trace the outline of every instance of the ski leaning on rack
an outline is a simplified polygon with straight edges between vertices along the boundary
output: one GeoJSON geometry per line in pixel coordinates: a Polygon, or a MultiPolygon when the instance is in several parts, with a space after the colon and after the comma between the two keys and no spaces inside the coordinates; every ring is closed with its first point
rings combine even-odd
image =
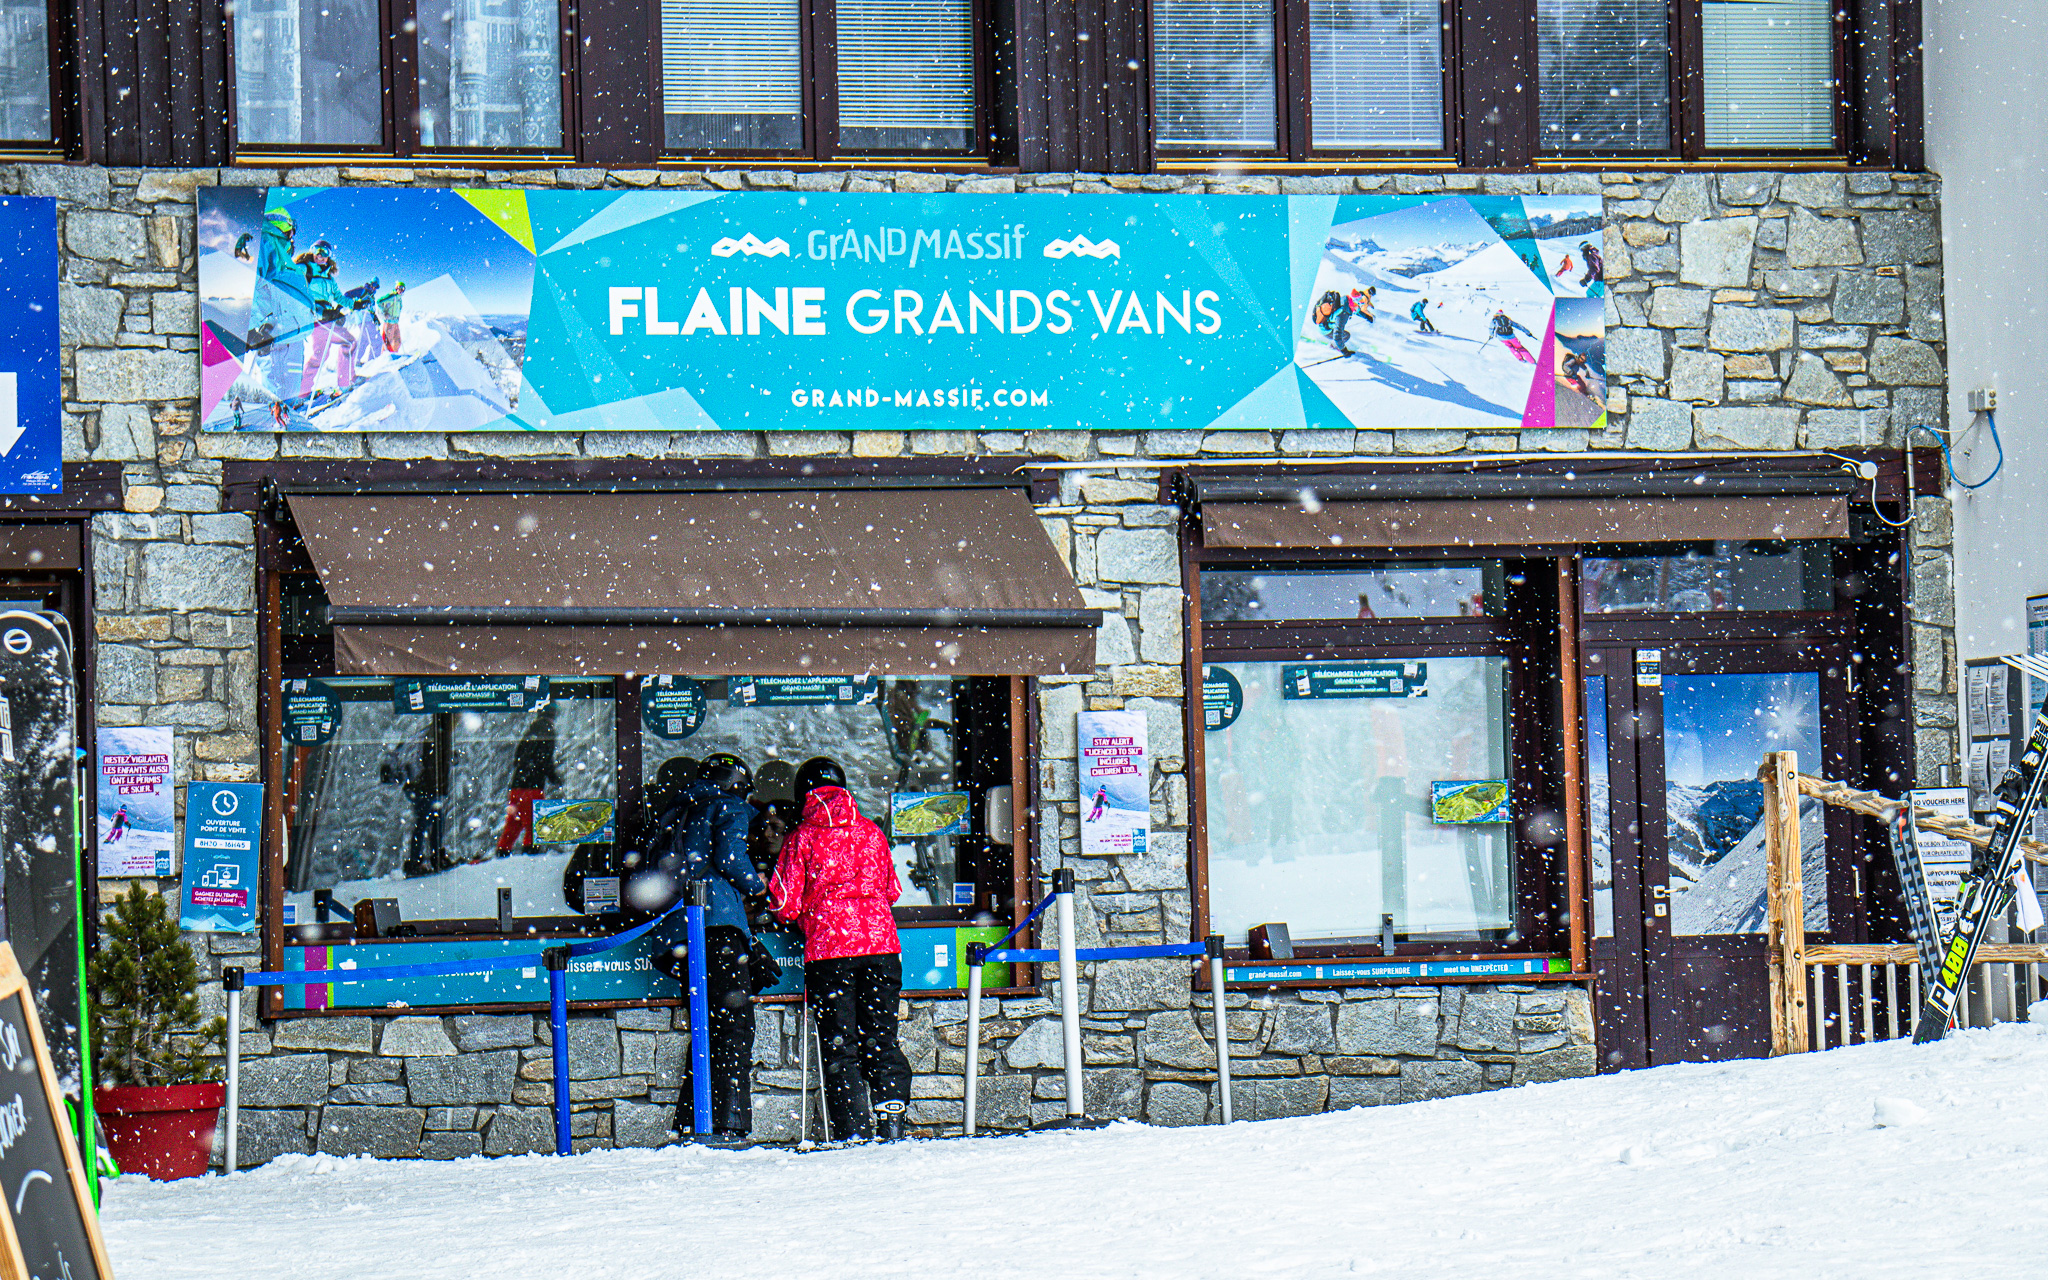
{"type": "Polygon", "coordinates": [[[1925,975],[1937,971],[1942,939],[1934,912],[1917,841],[1918,830],[1913,815],[1910,792],[1887,825],[1891,851],[1901,886],[1913,940],[1925,975]]]}
{"type": "Polygon", "coordinates": [[[1954,932],[1947,940],[1939,969],[1930,975],[1928,991],[1914,1036],[1914,1043],[1930,1043],[1946,1037],[1958,1000],[1986,927],[2003,913],[2014,895],[2011,880],[2020,863],[2022,830],[2040,801],[2044,781],[2048,781],[2048,704],[2034,722],[2022,756],[1995,788],[1996,810],[1988,848],[1977,850],[1957,905],[1954,932]]]}

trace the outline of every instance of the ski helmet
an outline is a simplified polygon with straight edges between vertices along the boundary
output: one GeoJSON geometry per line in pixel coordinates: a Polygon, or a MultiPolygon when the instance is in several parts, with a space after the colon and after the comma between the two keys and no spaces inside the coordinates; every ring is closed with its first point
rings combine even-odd
{"type": "Polygon", "coordinates": [[[706,757],[696,774],[697,780],[708,783],[723,794],[741,795],[752,789],[752,777],[747,765],[736,755],[721,752],[706,757]]]}
{"type": "Polygon", "coordinates": [[[1338,292],[1334,290],[1325,291],[1320,300],[1320,305],[1325,305],[1333,307],[1340,305],[1342,300],[1338,292]]]}
{"type": "Polygon", "coordinates": [[[794,801],[800,813],[804,809],[811,791],[821,786],[846,787],[846,774],[839,764],[830,758],[820,756],[806,761],[798,770],[794,785],[794,801]]]}
{"type": "Polygon", "coordinates": [[[333,246],[331,242],[324,238],[314,240],[312,247],[317,250],[332,250],[333,246]]]}
{"type": "Polygon", "coordinates": [[[677,757],[664,762],[657,771],[656,779],[646,792],[646,809],[650,816],[656,817],[682,802],[682,788],[698,774],[700,766],[697,760],[686,757],[677,757]]]}

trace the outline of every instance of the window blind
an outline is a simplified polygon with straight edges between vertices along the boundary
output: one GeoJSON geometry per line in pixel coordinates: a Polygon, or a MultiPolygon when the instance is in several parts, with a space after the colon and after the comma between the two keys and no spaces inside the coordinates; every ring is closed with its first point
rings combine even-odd
{"type": "Polygon", "coordinates": [[[1541,149],[1552,152],[1664,151],[1670,145],[1670,34],[1666,0],[1538,0],[1539,116],[1541,149]]]}
{"type": "Polygon", "coordinates": [[[40,0],[10,0],[0,7],[0,92],[0,138],[12,141],[49,142],[52,136],[50,103],[48,9],[40,0]]]}
{"type": "Polygon", "coordinates": [[[851,149],[969,149],[974,145],[975,103],[975,48],[971,0],[839,0],[837,7],[838,122],[840,146],[851,149]]]}
{"type": "Polygon", "coordinates": [[[241,0],[233,10],[236,68],[237,134],[242,143],[376,146],[383,138],[379,8],[375,0],[241,0]]]}
{"type": "Polygon", "coordinates": [[[1756,147],[1826,147],[1833,144],[1833,25],[1831,0],[1706,0],[1702,7],[1705,139],[1709,148],[1756,147]]]}
{"type": "Polygon", "coordinates": [[[1156,137],[1163,146],[1272,149],[1276,144],[1274,34],[1273,0],[1154,0],[1156,137]]]}
{"type": "Polygon", "coordinates": [[[1442,14],[1440,0],[1311,0],[1309,7],[1312,102],[1312,145],[1318,148],[1437,148],[1442,146],[1444,102],[1442,14]]]}
{"type": "Polygon", "coordinates": [[[802,53],[799,0],[663,0],[661,12],[664,116],[668,146],[732,149],[788,149],[802,146],[802,53]]]}

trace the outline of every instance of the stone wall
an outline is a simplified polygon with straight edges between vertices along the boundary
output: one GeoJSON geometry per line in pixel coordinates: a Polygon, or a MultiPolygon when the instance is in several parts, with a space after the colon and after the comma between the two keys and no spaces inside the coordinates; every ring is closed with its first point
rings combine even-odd
{"type": "MultiPolygon", "coordinates": [[[[1034,175],[1011,178],[880,172],[349,169],[149,171],[67,166],[0,167],[0,190],[60,198],[66,457],[120,462],[126,511],[94,520],[100,721],[179,726],[175,781],[256,776],[253,533],[248,517],[220,512],[222,459],[1031,455],[1100,465],[1064,473],[1058,498],[1039,512],[1089,602],[1115,613],[1099,635],[1096,673],[1040,682],[1041,865],[1074,867],[1086,898],[1079,916],[1083,945],[1185,940],[1191,915],[1176,510],[1156,503],[1160,466],[1188,457],[1497,454],[1511,452],[1774,450],[1899,444],[1910,423],[1939,423],[1943,370],[1937,181],[1876,173],[1413,175],[1254,177],[1034,175]],[[222,436],[195,433],[198,373],[193,189],[212,183],[935,191],[1604,194],[1607,206],[1609,426],[1476,434],[1431,430],[525,433],[222,436]],[[1072,713],[1119,706],[1147,712],[1155,758],[1153,851],[1137,859],[1080,856],[1072,713]]],[[[547,1023],[535,1016],[349,1017],[256,1022],[247,1024],[245,1161],[308,1149],[450,1156],[547,1148],[547,1023]]],[[[1241,1055],[1239,1115],[1261,1117],[1422,1098],[1593,1071],[1588,993],[1570,984],[1413,987],[1232,996],[1230,1037],[1241,1055]]],[[[1091,1114],[1195,1124],[1214,1114],[1214,1067],[1184,961],[1101,965],[1083,993],[1091,1114]]],[[[658,1143],[681,1086],[682,1012],[660,1009],[580,1016],[571,1025],[579,1144],[658,1143]]],[[[1913,536],[1915,715],[1923,777],[1955,759],[1951,568],[1945,499],[1917,504],[1913,536]]],[[[1061,1111],[1058,1024],[1047,998],[991,1004],[983,1121],[1012,1128],[1061,1111]]],[[[917,1069],[913,1124],[931,1132],[960,1122],[965,1009],[959,1001],[906,1000],[903,1039],[917,1069]]],[[[759,1133],[789,1135],[798,1076],[791,1013],[764,1008],[755,1057],[759,1133]]],[[[208,970],[252,959],[253,939],[202,939],[208,970]]]]}

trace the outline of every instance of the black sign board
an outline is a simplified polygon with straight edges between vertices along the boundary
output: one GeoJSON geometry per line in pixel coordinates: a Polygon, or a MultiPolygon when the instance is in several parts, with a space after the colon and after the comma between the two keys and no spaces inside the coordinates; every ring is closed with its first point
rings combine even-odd
{"type": "Polygon", "coordinates": [[[491,712],[528,712],[549,699],[548,678],[543,676],[492,676],[466,677],[452,676],[423,679],[403,679],[395,682],[393,688],[394,710],[399,714],[425,714],[460,711],[491,712]]]}
{"type": "Polygon", "coordinates": [[[1317,699],[1402,698],[1426,696],[1426,664],[1421,662],[1349,662],[1288,665],[1281,670],[1281,693],[1284,700],[1317,699]]]}
{"type": "Polygon", "coordinates": [[[805,676],[738,676],[728,682],[728,704],[734,707],[872,705],[878,700],[879,686],[875,677],[805,676]]]}
{"type": "Polygon", "coordinates": [[[318,679],[292,679],[284,682],[282,704],[283,736],[287,742],[297,745],[309,745],[326,742],[334,736],[340,716],[340,699],[330,686],[318,679]]]}
{"type": "Polygon", "coordinates": [[[0,1273],[25,1280],[111,1280],[111,1272],[87,1187],[79,1151],[64,1117],[64,1105],[26,982],[10,948],[0,943],[0,1200],[4,1200],[5,1257],[0,1257],[0,1273]]]}
{"type": "Polygon", "coordinates": [[[701,685],[688,677],[661,675],[644,677],[641,688],[643,729],[664,739],[679,740],[687,738],[701,727],[706,712],[706,699],[701,685]]]}

